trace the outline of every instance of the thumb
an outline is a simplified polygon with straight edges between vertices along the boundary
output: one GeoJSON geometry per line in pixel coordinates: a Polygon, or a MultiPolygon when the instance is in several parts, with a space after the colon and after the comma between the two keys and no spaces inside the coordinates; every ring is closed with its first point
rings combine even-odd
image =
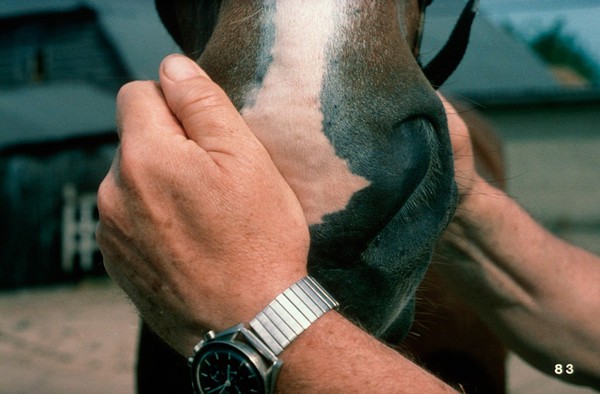
{"type": "Polygon", "coordinates": [[[166,100],[171,110],[181,123],[187,136],[207,151],[218,149],[230,137],[239,137],[239,134],[251,134],[241,116],[223,90],[192,60],[182,55],[169,55],[162,62],[160,68],[160,84],[166,100]]]}

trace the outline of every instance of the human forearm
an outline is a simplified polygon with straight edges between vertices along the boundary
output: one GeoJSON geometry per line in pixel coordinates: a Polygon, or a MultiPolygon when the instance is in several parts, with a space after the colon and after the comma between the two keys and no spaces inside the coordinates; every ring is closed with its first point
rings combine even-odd
{"type": "Polygon", "coordinates": [[[277,391],[283,393],[299,392],[314,393],[331,393],[335,392],[358,393],[454,393],[455,391],[438,379],[352,324],[336,312],[329,312],[315,323],[289,346],[281,356],[285,363],[278,381],[277,391]]]}
{"type": "Polygon", "coordinates": [[[598,385],[600,358],[599,321],[593,312],[600,310],[600,259],[555,237],[538,224],[510,197],[478,178],[472,184],[472,191],[465,194],[455,219],[440,242],[438,252],[454,264],[442,264],[446,277],[452,281],[455,288],[474,304],[480,313],[513,349],[542,371],[554,374],[554,364],[573,364],[576,370],[574,375],[562,374],[562,378],[583,383],[598,385]]]}

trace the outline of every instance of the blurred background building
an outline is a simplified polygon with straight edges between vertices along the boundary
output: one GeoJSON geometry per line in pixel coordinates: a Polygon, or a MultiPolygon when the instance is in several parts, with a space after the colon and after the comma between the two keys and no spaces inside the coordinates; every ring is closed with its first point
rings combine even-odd
{"type": "MultiPolygon", "coordinates": [[[[462,64],[441,89],[445,93],[461,100],[484,115],[503,140],[508,192],[538,220],[555,234],[600,255],[600,183],[598,179],[600,164],[600,41],[598,21],[600,14],[600,2],[593,0],[576,0],[568,2],[553,0],[481,0],[481,12],[475,20],[469,48],[462,64]]],[[[440,47],[460,9],[460,3],[452,0],[435,0],[430,11],[422,52],[433,54],[440,47]]]]}
{"type": "Polygon", "coordinates": [[[158,62],[166,54],[176,49],[159,22],[151,1],[110,1],[42,0],[14,1],[2,0],[0,4],[0,201],[0,288],[52,283],[79,279],[88,274],[102,273],[101,259],[93,236],[98,215],[95,209],[95,193],[112,160],[117,140],[115,128],[115,97],[121,85],[133,79],[156,79],[158,62]]]}
{"type": "MultiPolygon", "coordinates": [[[[95,210],[95,191],[110,166],[117,141],[114,122],[115,96],[121,84],[133,79],[155,79],[158,65],[163,56],[178,49],[162,27],[150,0],[34,0],[22,1],[0,0],[0,201],[0,289],[76,280],[102,272],[101,260],[93,236],[97,214],[95,210]]],[[[442,89],[448,95],[456,97],[486,115],[508,145],[509,187],[536,216],[557,231],[596,231],[600,215],[590,213],[600,196],[590,173],[573,166],[555,142],[564,141],[577,156],[596,154],[588,151],[598,139],[599,109],[598,68],[559,20],[525,42],[517,24],[506,30],[507,22],[491,11],[510,12],[510,2],[482,0],[483,11],[475,21],[469,49],[463,63],[442,89]],[[592,188],[579,192],[571,182],[576,179],[592,188]],[[522,143],[511,150],[513,140],[522,143]],[[528,164],[522,161],[528,157],[535,160],[528,164]],[[558,192],[569,188],[569,195],[558,192]]],[[[444,43],[460,12],[461,3],[453,0],[436,0],[429,11],[422,51],[425,58],[434,54],[444,43]]],[[[523,8],[523,3],[538,8],[543,1],[530,0],[513,5],[523,8]]],[[[591,156],[584,168],[599,168],[591,156]]],[[[595,243],[595,238],[588,239],[582,242],[595,243]]]]}

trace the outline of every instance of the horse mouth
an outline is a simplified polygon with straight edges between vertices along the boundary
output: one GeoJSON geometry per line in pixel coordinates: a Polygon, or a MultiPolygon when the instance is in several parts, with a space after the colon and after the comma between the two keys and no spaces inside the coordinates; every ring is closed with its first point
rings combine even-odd
{"type": "Polygon", "coordinates": [[[445,128],[437,129],[424,117],[417,117],[399,124],[394,134],[379,144],[377,160],[371,160],[370,174],[363,173],[371,182],[370,186],[356,193],[345,210],[328,215],[321,224],[311,226],[311,248],[309,258],[309,271],[339,299],[345,313],[375,335],[397,339],[405,335],[412,323],[414,294],[428,267],[435,243],[446,227],[454,212],[456,201],[456,187],[453,174],[451,149],[445,128]],[[404,144],[409,139],[413,144],[404,144]]]}
{"type": "Polygon", "coordinates": [[[384,228],[392,222],[403,223],[405,227],[413,228],[419,225],[435,239],[446,226],[455,209],[456,197],[451,150],[446,128],[438,129],[425,117],[415,117],[392,126],[395,130],[384,138],[373,138],[369,146],[359,146],[353,153],[361,160],[356,160],[347,154],[347,159],[357,174],[369,181],[369,185],[355,193],[343,210],[331,213],[323,217],[322,224],[310,225],[314,230],[313,242],[317,245],[329,246],[350,244],[358,247],[360,253],[366,246],[366,242],[377,242],[384,228]]]}

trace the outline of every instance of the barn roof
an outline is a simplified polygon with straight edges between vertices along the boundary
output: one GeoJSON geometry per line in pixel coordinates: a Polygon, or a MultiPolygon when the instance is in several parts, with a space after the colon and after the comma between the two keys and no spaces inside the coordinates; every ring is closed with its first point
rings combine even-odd
{"type": "MultiPolygon", "coordinates": [[[[115,128],[115,90],[106,89],[96,83],[79,79],[11,86],[0,86],[0,151],[20,144],[40,143],[96,135],[100,133],[113,133],[115,128]]],[[[23,21],[41,14],[59,14],[86,7],[96,12],[102,30],[126,71],[125,80],[138,79],[156,79],[159,62],[165,55],[179,50],[162,26],[151,0],[30,0],[24,1],[0,0],[0,21],[18,18],[23,21]]]]}
{"type": "MultiPolygon", "coordinates": [[[[479,95],[492,92],[511,91],[533,91],[558,87],[558,84],[545,64],[520,41],[516,40],[506,32],[493,25],[481,12],[474,20],[468,49],[462,62],[456,71],[445,84],[445,90],[467,96],[474,94],[479,95]]],[[[424,55],[432,56],[441,48],[457,20],[461,11],[459,2],[452,0],[435,0],[427,14],[425,35],[422,45],[422,50],[424,55]]]]}
{"type": "Polygon", "coordinates": [[[150,0],[32,0],[24,1],[0,0],[0,19],[19,16],[53,12],[61,12],[86,6],[98,12],[100,22],[105,32],[127,66],[133,79],[151,79],[156,78],[158,65],[166,54],[179,51],[179,49],[162,26],[154,7],[154,2],[150,0]]]}
{"type": "MultiPolygon", "coordinates": [[[[526,44],[492,23],[481,10],[473,23],[469,46],[461,64],[441,89],[445,93],[488,105],[556,104],[560,102],[583,101],[587,100],[600,101],[600,91],[594,86],[571,88],[565,87],[555,78],[550,69],[526,44]]],[[[435,0],[427,11],[425,34],[422,44],[423,59],[425,64],[442,47],[460,15],[462,3],[455,0],[435,0]]]]}
{"type": "Polygon", "coordinates": [[[114,124],[115,102],[113,94],[93,85],[75,82],[26,87],[17,89],[4,90],[0,96],[0,118],[2,122],[0,126],[0,147],[9,147],[21,144],[29,144],[37,142],[61,140],[83,135],[95,135],[108,132],[114,132],[115,128],[114,124]]]}

